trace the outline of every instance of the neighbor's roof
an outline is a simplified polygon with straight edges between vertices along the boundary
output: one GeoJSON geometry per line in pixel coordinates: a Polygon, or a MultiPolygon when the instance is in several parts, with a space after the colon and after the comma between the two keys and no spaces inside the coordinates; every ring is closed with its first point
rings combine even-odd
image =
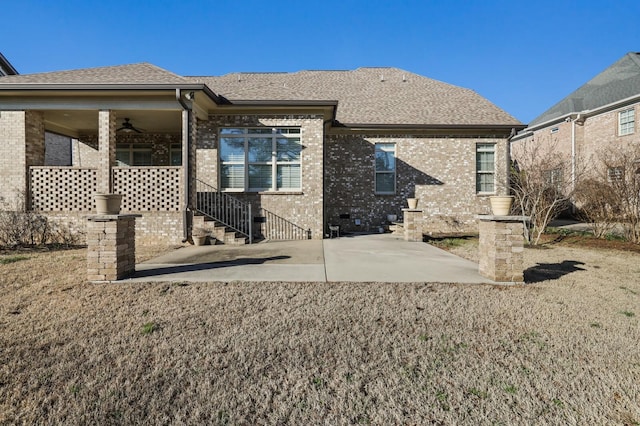
{"type": "Polygon", "coordinates": [[[640,94],[640,52],[631,52],[624,56],[612,65],[532,121],[529,125],[530,127],[573,113],[578,113],[587,110],[591,110],[623,100],[640,94]]]}
{"type": "Polygon", "coordinates": [[[472,90],[459,87],[395,68],[359,68],[347,71],[302,71],[291,73],[235,73],[217,77],[189,77],[192,81],[204,83],[219,95],[231,101],[288,100],[338,100],[336,116],[337,121],[344,124],[417,125],[507,125],[520,126],[519,121],[472,90]]]}

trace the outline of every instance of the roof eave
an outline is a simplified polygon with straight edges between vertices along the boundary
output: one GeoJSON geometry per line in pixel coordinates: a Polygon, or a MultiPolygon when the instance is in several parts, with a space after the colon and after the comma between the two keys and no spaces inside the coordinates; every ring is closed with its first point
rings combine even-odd
{"type": "Polygon", "coordinates": [[[453,129],[476,130],[488,130],[492,129],[509,130],[513,129],[520,130],[525,129],[527,125],[514,123],[512,124],[390,124],[368,123],[339,123],[339,126],[343,127],[347,127],[355,130],[360,129],[407,129],[430,130],[449,130],[453,129]]]}
{"type": "MultiPolygon", "coordinates": [[[[589,110],[576,111],[570,112],[538,124],[524,128],[527,133],[532,133],[535,131],[566,120],[576,118],[577,115],[581,115],[582,117],[587,118],[601,113],[610,111],[640,101],[640,92],[639,94],[611,103],[589,110]]],[[[520,139],[525,136],[518,135],[517,139],[520,139]]]]}

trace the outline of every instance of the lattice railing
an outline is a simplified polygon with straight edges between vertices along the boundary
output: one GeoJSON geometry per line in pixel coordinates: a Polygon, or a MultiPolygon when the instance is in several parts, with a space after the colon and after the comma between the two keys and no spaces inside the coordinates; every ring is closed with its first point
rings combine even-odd
{"type": "Polygon", "coordinates": [[[112,169],[113,193],[123,194],[121,211],[180,211],[182,195],[182,168],[178,166],[157,167],[116,167],[112,169]]]}
{"type": "Polygon", "coordinates": [[[97,170],[85,168],[34,166],[30,168],[30,205],[32,210],[39,211],[91,211],[94,206],[93,195],[97,189],[97,170]]]}

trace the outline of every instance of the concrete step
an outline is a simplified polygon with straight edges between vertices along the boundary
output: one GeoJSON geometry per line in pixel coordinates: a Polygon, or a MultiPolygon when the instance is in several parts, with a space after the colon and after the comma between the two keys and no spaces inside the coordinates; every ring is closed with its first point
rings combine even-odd
{"type": "Polygon", "coordinates": [[[193,228],[203,228],[209,230],[211,233],[212,244],[216,244],[237,245],[243,245],[248,243],[248,239],[240,234],[232,230],[212,219],[205,216],[198,215],[193,217],[193,228]]]}

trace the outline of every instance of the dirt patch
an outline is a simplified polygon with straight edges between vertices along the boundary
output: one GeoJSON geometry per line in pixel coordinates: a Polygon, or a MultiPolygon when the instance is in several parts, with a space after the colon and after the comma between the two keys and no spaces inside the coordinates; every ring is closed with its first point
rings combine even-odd
{"type": "MultiPolygon", "coordinates": [[[[109,424],[265,424],[609,424],[632,425],[640,422],[640,324],[640,255],[631,251],[589,249],[551,244],[547,250],[525,250],[525,267],[554,271],[559,264],[572,270],[533,284],[512,287],[421,283],[158,283],[86,284],[85,249],[30,254],[23,260],[0,265],[0,424],[26,423],[109,424]]],[[[473,239],[451,249],[473,253],[473,239]]],[[[139,248],[140,258],[156,255],[139,248]]]]}

